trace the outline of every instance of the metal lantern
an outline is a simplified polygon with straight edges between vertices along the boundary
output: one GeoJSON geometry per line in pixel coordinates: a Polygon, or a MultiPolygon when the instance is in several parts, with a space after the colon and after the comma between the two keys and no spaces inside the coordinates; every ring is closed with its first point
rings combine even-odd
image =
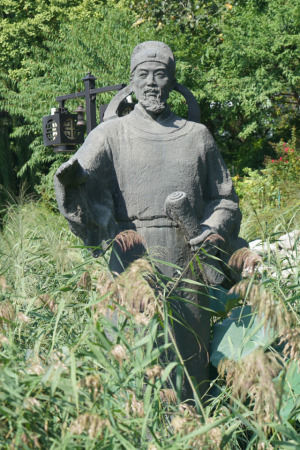
{"type": "MultiPolygon", "coordinates": [[[[126,85],[120,84],[98,88],[94,87],[96,78],[89,72],[83,79],[85,89],[83,91],[56,97],[56,100],[59,104],[60,108],[52,108],[50,116],[43,117],[43,134],[45,146],[53,146],[54,152],[69,152],[76,151],[76,146],[83,143],[85,131],[88,135],[97,125],[96,102],[96,95],[112,91],[121,91],[126,85]],[[85,102],[85,109],[80,105],[74,112],[77,114],[71,114],[65,107],[65,101],[74,100],[78,98],[84,98],[85,102]],[[84,119],[84,113],[86,113],[86,125],[84,119]]],[[[101,122],[104,113],[100,114],[101,122]]],[[[104,111],[107,105],[104,105],[104,111]]]]}
{"type": "Polygon", "coordinates": [[[67,108],[53,108],[51,111],[52,115],[43,117],[43,128],[44,146],[54,146],[54,152],[67,152],[76,150],[76,145],[80,144],[84,142],[84,136],[85,126],[78,119],[78,114],[72,114],[68,112],[67,108]]]}

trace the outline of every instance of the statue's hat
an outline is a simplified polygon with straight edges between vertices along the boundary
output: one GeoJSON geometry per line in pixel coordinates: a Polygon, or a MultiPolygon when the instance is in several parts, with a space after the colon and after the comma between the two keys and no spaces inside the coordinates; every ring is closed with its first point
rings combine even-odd
{"type": "Polygon", "coordinates": [[[140,64],[144,62],[153,61],[162,63],[169,67],[173,72],[175,77],[175,59],[172,51],[168,45],[162,42],[158,41],[145,41],[145,42],[138,44],[134,49],[131,56],[131,73],[140,64]]]}

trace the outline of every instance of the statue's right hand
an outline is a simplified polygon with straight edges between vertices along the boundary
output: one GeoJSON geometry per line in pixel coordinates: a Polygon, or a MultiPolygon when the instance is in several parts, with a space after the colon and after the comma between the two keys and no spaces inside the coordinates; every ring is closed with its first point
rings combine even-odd
{"type": "Polygon", "coordinates": [[[55,175],[61,183],[65,186],[73,185],[74,186],[84,183],[88,175],[79,163],[77,159],[70,160],[62,164],[57,171],[55,175]]]}

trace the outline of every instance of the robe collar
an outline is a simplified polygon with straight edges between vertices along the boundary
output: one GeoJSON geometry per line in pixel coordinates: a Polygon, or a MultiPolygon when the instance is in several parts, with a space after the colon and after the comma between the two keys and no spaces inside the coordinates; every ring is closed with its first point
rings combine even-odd
{"type": "Polygon", "coordinates": [[[151,134],[169,134],[178,131],[186,125],[187,121],[179,117],[173,113],[167,105],[164,111],[158,116],[157,120],[153,119],[140,104],[137,104],[134,109],[132,113],[127,117],[131,119],[132,125],[139,130],[151,134]]]}

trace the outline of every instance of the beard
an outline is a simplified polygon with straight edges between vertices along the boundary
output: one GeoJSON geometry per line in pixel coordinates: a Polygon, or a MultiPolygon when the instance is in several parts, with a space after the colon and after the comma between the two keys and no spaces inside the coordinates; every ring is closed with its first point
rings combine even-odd
{"type": "Polygon", "coordinates": [[[147,111],[157,114],[159,114],[164,110],[166,106],[166,102],[161,101],[161,90],[157,88],[151,88],[147,87],[143,90],[142,97],[139,102],[147,111]]]}

